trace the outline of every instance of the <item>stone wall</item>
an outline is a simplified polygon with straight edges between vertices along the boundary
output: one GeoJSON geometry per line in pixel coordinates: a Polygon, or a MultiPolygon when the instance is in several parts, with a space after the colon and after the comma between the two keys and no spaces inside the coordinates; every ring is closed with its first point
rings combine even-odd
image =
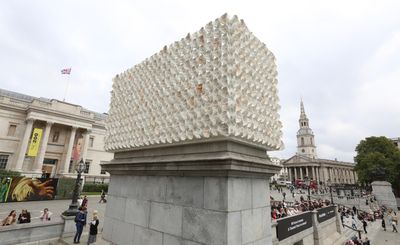
{"type": "Polygon", "coordinates": [[[21,224],[3,227],[0,228],[0,244],[3,245],[28,244],[39,244],[38,242],[41,241],[40,244],[52,244],[50,243],[56,244],[61,236],[63,229],[64,225],[63,221],[56,222],[21,224]]]}
{"type": "Polygon", "coordinates": [[[264,244],[270,238],[267,234],[271,234],[271,228],[269,224],[270,214],[268,181],[264,179],[259,179],[228,177],[206,177],[202,176],[196,177],[172,176],[133,176],[113,175],[111,179],[108,200],[103,236],[107,240],[111,241],[116,244],[151,244],[155,245],[202,244],[264,244]]]}

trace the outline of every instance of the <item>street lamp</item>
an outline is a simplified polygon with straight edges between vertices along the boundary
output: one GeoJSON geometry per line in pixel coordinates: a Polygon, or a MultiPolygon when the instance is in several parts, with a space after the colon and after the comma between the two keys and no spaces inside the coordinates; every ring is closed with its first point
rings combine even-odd
{"type": "Polygon", "coordinates": [[[80,194],[81,177],[81,173],[85,170],[86,167],[84,162],[82,158],[77,166],[76,165],[77,176],[74,189],[73,192],[72,201],[70,205],[69,206],[68,210],[64,211],[63,214],[65,216],[74,216],[79,212],[78,207],[78,198],[80,194]]]}
{"type": "Polygon", "coordinates": [[[310,181],[308,177],[306,175],[305,179],[305,183],[307,187],[308,191],[308,201],[310,201],[311,200],[310,195],[310,181]]]}
{"type": "Polygon", "coordinates": [[[329,187],[330,192],[331,204],[333,205],[334,204],[333,200],[332,191],[332,184],[330,178],[329,180],[328,178],[327,183],[329,187]]]}

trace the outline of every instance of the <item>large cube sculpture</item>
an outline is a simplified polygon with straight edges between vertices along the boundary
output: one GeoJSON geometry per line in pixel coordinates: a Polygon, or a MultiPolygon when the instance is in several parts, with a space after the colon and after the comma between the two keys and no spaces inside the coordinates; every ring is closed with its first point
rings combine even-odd
{"type": "Polygon", "coordinates": [[[250,33],[243,21],[224,15],[200,30],[173,44],[141,63],[114,78],[110,110],[107,125],[106,149],[115,152],[113,160],[101,167],[111,174],[108,199],[104,222],[103,238],[115,244],[146,245],[229,245],[272,244],[269,196],[269,177],[278,172],[281,167],[271,164],[265,150],[281,149],[281,124],[279,120],[275,58],[265,45],[250,33]]]}
{"type": "Polygon", "coordinates": [[[198,31],[174,43],[137,65],[114,78],[110,110],[107,125],[106,149],[115,152],[149,146],[197,141],[210,141],[228,137],[230,139],[264,147],[269,150],[281,148],[281,125],[278,112],[277,75],[274,55],[249,31],[244,22],[236,17],[230,18],[223,16],[198,31]]]}

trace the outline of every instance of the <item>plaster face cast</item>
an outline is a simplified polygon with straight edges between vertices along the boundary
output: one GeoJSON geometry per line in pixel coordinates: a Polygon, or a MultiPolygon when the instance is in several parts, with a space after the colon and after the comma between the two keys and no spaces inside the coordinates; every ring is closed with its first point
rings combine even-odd
{"type": "Polygon", "coordinates": [[[256,38],[248,29],[242,20],[224,15],[199,30],[164,48],[158,53],[120,74],[114,78],[111,102],[107,124],[107,134],[105,142],[105,150],[117,152],[169,144],[177,144],[198,141],[211,141],[226,138],[270,150],[276,150],[283,147],[281,140],[282,134],[278,111],[280,107],[277,92],[277,74],[274,54],[267,49],[266,45],[256,38]]]}

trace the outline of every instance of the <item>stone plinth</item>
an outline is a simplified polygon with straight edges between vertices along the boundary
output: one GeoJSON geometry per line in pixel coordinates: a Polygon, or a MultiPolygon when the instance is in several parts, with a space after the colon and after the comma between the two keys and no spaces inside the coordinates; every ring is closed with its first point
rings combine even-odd
{"type": "Polygon", "coordinates": [[[130,244],[139,245],[152,244],[156,245],[177,244],[217,244],[238,245],[253,243],[268,244],[272,243],[270,219],[269,184],[268,179],[281,168],[270,164],[264,150],[254,148],[234,142],[223,141],[218,142],[133,151],[115,154],[115,159],[102,167],[111,174],[107,207],[105,216],[103,238],[116,244],[130,244]]]}
{"type": "Polygon", "coordinates": [[[375,195],[375,196],[377,200],[380,205],[384,205],[388,208],[390,208],[394,210],[397,210],[397,204],[396,199],[392,190],[392,187],[390,183],[385,181],[375,181],[371,183],[372,189],[372,194],[375,195]]]}

